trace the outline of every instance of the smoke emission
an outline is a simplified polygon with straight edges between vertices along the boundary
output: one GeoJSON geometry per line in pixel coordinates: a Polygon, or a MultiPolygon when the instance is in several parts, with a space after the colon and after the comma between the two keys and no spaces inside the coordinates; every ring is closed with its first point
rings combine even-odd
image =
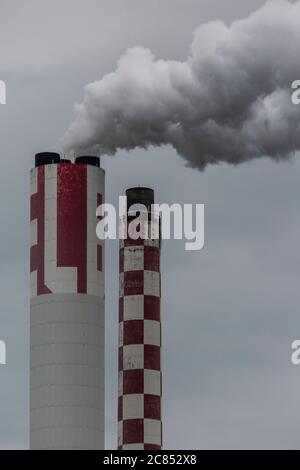
{"type": "Polygon", "coordinates": [[[300,107],[291,103],[291,83],[300,77],[300,59],[299,55],[300,33],[300,0],[293,3],[283,0],[272,0],[245,19],[236,21],[229,26],[218,20],[202,25],[195,31],[188,59],[184,62],[169,60],[157,60],[150,50],[140,47],[129,48],[118,62],[116,71],[85,87],[83,103],[75,106],[75,119],[63,137],[64,149],[77,152],[90,151],[100,154],[113,154],[119,149],[146,148],[150,146],[172,145],[190,166],[203,170],[207,165],[222,162],[237,164],[256,158],[267,156],[275,160],[287,159],[300,149],[300,107]]]}

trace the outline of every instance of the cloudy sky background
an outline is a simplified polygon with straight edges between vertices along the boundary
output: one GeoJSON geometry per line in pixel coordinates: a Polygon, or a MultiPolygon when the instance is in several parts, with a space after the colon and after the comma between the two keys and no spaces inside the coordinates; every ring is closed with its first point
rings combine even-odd
{"type": "MultiPolygon", "coordinates": [[[[129,186],[139,184],[154,187],[158,202],[205,203],[205,248],[197,253],[185,252],[183,241],[164,241],[162,254],[163,322],[163,379],[164,447],[193,449],[238,448],[299,448],[300,408],[298,402],[300,390],[300,368],[290,365],[291,341],[300,338],[299,300],[300,241],[300,163],[297,155],[290,163],[276,163],[263,158],[234,168],[224,164],[209,168],[203,173],[185,167],[184,162],[170,147],[128,152],[121,151],[114,157],[102,158],[106,173],[107,201],[112,202],[129,186]]],[[[91,0],[29,1],[0,0],[0,78],[7,82],[7,105],[0,107],[1,170],[0,175],[0,299],[0,338],[7,342],[7,366],[0,366],[0,448],[28,448],[29,324],[28,272],[29,268],[29,171],[33,164],[33,153],[44,150],[60,150],[59,139],[73,119],[73,104],[82,100],[84,85],[115,69],[117,60],[126,48],[136,45],[148,46],[159,58],[183,60],[187,55],[193,31],[202,23],[219,18],[229,24],[235,19],[244,17],[265,2],[257,0],[91,0]]],[[[114,449],[116,442],[118,243],[110,241],[107,245],[106,269],[107,411],[106,446],[114,449]]]]}

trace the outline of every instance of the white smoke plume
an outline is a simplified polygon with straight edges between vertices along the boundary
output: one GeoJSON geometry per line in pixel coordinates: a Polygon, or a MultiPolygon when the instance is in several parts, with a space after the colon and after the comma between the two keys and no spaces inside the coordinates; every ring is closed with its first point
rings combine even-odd
{"type": "Polygon", "coordinates": [[[170,143],[191,167],[204,169],[206,165],[222,162],[236,164],[266,155],[276,160],[290,158],[300,147],[300,107],[291,103],[291,83],[300,78],[300,0],[292,3],[286,0],[272,0],[245,19],[236,21],[229,27],[219,20],[200,26],[195,32],[189,56],[185,62],[170,60],[157,60],[150,50],[140,47],[129,48],[118,62],[116,71],[85,87],[83,103],[75,107],[76,117],[62,139],[66,150],[95,152],[99,154],[113,154],[119,149],[146,148],[151,145],[158,146],[170,143]]]}

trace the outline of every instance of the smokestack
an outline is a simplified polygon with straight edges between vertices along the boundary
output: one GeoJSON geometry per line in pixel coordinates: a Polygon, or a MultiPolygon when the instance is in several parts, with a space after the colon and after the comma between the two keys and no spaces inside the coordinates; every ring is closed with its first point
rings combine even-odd
{"type": "MultiPolygon", "coordinates": [[[[161,335],[160,302],[161,293],[160,284],[160,239],[141,239],[135,240],[128,238],[120,242],[120,284],[119,307],[119,386],[118,409],[118,448],[124,450],[135,449],[161,449],[162,443],[161,398],[161,335]]],[[[128,210],[132,204],[144,204],[147,208],[147,218],[151,221],[151,206],[154,202],[154,194],[152,189],[138,187],[126,190],[128,210]]],[[[127,210],[127,223],[136,218],[127,210]]]]}
{"type": "Polygon", "coordinates": [[[104,449],[104,245],[96,236],[96,208],[104,198],[105,174],[97,157],[83,157],[76,159],[74,164],[53,153],[41,153],[36,155],[34,168],[31,172],[31,213],[30,217],[31,235],[30,269],[31,274],[30,354],[30,449],[104,449]]]}

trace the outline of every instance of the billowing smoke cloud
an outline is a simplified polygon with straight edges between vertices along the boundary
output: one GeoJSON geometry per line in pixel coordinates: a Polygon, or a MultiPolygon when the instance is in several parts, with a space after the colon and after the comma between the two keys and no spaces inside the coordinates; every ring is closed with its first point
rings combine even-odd
{"type": "Polygon", "coordinates": [[[291,157],[300,147],[300,107],[291,103],[291,83],[300,77],[300,0],[294,3],[282,0],[272,0],[244,20],[235,21],[229,28],[219,20],[200,26],[195,32],[189,56],[185,62],[170,60],[157,60],[150,50],[140,47],[129,48],[118,62],[116,71],[85,87],[83,103],[76,106],[76,118],[63,137],[64,146],[67,150],[96,152],[100,154],[113,154],[119,149],[146,148],[151,145],[158,146],[169,144],[193,167],[204,169],[206,165],[221,162],[236,164],[266,155],[276,160],[291,157]]]}

